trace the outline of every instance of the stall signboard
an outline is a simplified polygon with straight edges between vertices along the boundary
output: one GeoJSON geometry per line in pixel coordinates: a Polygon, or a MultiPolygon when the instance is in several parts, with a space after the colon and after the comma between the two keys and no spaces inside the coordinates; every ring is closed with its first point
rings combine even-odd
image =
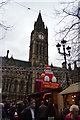
{"type": "Polygon", "coordinates": [[[56,78],[51,70],[50,66],[45,66],[45,69],[43,74],[42,72],[41,78],[43,79],[42,84],[42,88],[53,88],[51,89],[56,88],[60,88],[60,83],[57,83],[57,82],[56,78]]]}
{"type": "Polygon", "coordinates": [[[42,88],[53,88],[51,89],[56,88],[60,88],[60,84],[58,83],[52,82],[54,83],[50,82],[44,82],[43,80],[42,84],[42,88]]]}

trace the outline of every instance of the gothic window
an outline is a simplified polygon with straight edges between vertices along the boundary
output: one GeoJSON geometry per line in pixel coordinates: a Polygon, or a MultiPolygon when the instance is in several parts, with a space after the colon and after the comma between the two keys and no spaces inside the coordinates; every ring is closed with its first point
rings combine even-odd
{"type": "Polygon", "coordinates": [[[31,94],[32,92],[32,76],[31,78],[31,94]]]}
{"type": "Polygon", "coordinates": [[[38,57],[38,44],[36,44],[36,49],[37,59],[38,57]]]}
{"type": "Polygon", "coordinates": [[[8,70],[6,70],[6,75],[8,75],[8,70]]]}
{"type": "Polygon", "coordinates": [[[28,76],[28,80],[30,80],[30,73],[28,76]]]}
{"type": "Polygon", "coordinates": [[[41,57],[41,44],[40,46],[40,59],[41,57]]]}
{"type": "Polygon", "coordinates": [[[6,90],[5,89],[5,78],[2,85],[2,91],[6,90]]]}
{"type": "Polygon", "coordinates": [[[36,78],[37,77],[38,80],[39,78],[39,73],[38,71],[36,78]]]}
{"type": "Polygon", "coordinates": [[[45,47],[43,45],[43,59],[45,56],[45,47]]]}
{"type": "Polygon", "coordinates": [[[29,93],[29,82],[27,82],[26,87],[26,91],[28,95],[29,93]]]}
{"type": "Polygon", "coordinates": [[[34,45],[29,46],[31,47],[30,52],[30,58],[32,58],[33,46],[34,45]]]}
{"type": "Polygon", "coordinates": [[[8,89],[8,79],[6,82],[6,92],[8,89]]]}
{"type": "Polygon", "coordinates": [[[23,79],[20,83],[20,86],[19,91],[22,92],[24,87],[24,84],[23,79]]]}
{"type": "Polygon", "coordinates": [[[26,91],[28,95],[29,93],[29,88],[30,90],[29,82],[31,78],[31,75],[29,73],[28,76],[26,86],[26,91]]]}
{"type": "Polygon", "coordinates": [[[9,93],[11,90],[12,81],[10,79],[9,86],[9,93]]]}
{"type": "Polygon", "coordinates": [[[14,85],[14,92],[16,92],[17,88],[17,80],[15,80],[14,85]]]}

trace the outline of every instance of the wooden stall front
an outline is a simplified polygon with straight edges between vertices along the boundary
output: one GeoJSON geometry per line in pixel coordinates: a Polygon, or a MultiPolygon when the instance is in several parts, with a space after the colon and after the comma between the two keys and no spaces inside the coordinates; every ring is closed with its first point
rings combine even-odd
{"type": "Polygon", "coordinates": [[[76,104],[80,106],[80,82],[72,84],[71,85],[60,93],[60,95],[63,95],[64,105],[65,107],[70,106],[73,104],[76,104]]]}

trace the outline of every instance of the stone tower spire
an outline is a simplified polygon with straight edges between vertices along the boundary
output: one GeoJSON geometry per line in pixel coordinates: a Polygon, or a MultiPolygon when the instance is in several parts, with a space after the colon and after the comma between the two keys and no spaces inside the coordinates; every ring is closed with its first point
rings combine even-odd
{"type": "Polygon", "coordinates": [[[29,56],[29,60],[32,64],[32,66],[36,66],[34,65],[38,66],[42,65],[42,66],[46,64],[47,66],[48,62],[48,30],[47,26],[46,29],[44,23],[42,19],[41,12],[39,11],[38,17],[35,23],[34,24],[34,29],[31,33],[30,46],[29,56]]]}
{"type": "Polygon", "coordinates": [[[40,11],[37,19],[37,20],[34,25],[34,30],[36,30],[38,32],[44,32],[45,28],[45,27],[44,23],[42,19],[41,13],[40,11]]]}

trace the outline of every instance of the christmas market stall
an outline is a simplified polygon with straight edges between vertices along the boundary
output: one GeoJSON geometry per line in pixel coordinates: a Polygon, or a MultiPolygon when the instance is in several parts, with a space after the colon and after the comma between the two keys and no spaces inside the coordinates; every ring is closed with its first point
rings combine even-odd
{"type": "Polygon", "coordinates": [[[64,107],[67,107],[73,105],[71,104],[76,104],[80,106],[80,82],[72,84],[71,85],[61,92],[59,94],[63,96],[64,103],[64,107]]]}

